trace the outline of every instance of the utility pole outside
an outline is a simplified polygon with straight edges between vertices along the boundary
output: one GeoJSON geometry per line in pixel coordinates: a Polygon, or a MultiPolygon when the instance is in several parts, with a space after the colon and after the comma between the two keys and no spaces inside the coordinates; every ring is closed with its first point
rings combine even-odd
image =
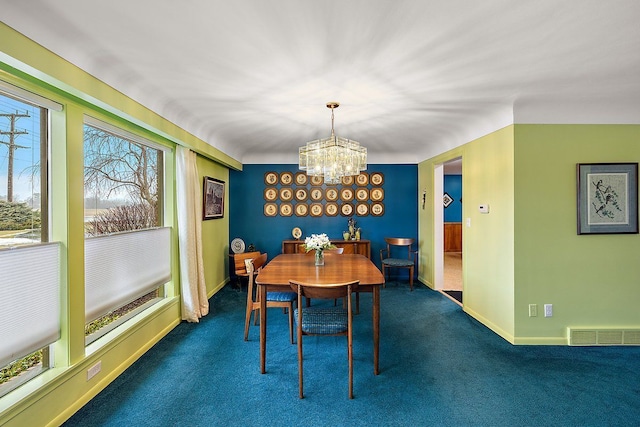
{"type": "Polygon", "coordinates": [[[8,145],[8,160],[7,183],[7,202],[13,202],[13,169],[14,151],[19,148],[27,148],[29,147],[17,145],[15,141],[17,135],[28,134],[28,132],[23,130],[16,130],[15,126],[16,122],[19,118],[30,117],[28,113],[21,114],[16,111],[16,113],[9,114],[5,113],[0,114],[0,117],[8,117],[10,121],[10,131],[0,131],[0,135],[9,135],[9,142],[0,140],[0,144],[8,145]]]}

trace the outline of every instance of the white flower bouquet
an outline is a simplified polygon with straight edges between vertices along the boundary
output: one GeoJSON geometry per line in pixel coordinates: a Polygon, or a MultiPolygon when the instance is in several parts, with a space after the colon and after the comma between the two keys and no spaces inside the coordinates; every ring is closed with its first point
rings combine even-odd
{"type": "Polygon", "coordinates": [[[321,251],[328,249],[332,249],[336,247],[331,243],[328,237],[325,233],[321,234],[313,234],[309,237],[305,237],[305,244],[304,242],[305,251],[308,252],[312,250],[321,251]]]}

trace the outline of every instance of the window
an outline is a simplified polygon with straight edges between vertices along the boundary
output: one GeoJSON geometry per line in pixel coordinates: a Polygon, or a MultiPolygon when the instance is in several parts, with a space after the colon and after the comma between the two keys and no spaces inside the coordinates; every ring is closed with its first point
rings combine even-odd
{"type": "Polygon", "coordinates": [[[87,116],[84,128],[85,232],[85,283],[86,343],[92,342],[161,298],[163,285],[170,279],[170,230],[158,228],[162,225],[163,148],[138,136],[87,116]]]}
{"type": "Polygon", "coordinates": [[[60,249],[58,244],[45,242],[49,241],[48,219],[48,121],[49,111],[42,103],[59,111],[62,106],[0,81],[0,269],[2,276],[0,283],[0,334],[3,338],[3,345],[0,349],[0,397],[50,367],[51,354],[50,347],[60,336],[59,292],[60,286],[60,249]],[[15,302],[18,297],[29,301],[29,310],[15,302]]]}

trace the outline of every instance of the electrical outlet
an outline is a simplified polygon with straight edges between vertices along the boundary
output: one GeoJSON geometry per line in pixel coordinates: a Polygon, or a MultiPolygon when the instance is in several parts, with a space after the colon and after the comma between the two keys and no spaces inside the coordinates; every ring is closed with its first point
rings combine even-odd
{"type": "Polygon", "coordinates": [[[98,362],[87,370],[87,381],[94,377],[96,375],[101,371],[101,361],[98,361],[98,362]]]}
{"type": "Polygon", "coordinates": [[[544,307],[544,316],[547,317],[552,317],[553,313],[553,305],[551,304],[545,304],[544,307]]]}
{"type": "Polygon", "coordinates": [[[529,304],[529,317],[537,317],[537,304],[529,304]]]}

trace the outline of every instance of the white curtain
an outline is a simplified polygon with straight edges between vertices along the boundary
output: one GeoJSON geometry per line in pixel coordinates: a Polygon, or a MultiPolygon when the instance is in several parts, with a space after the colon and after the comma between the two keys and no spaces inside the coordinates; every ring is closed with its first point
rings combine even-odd
{"type": "Polygon", "coordinates": [[[209,310],[204,273],[202,250],[202,229],[201,225],[202,205],[200,187],[200,180],[197,169],[196,162],[197,154],[186,148],[178,146],[177,151],[176,183],[177,203],[178,236],[179,242],[180,277],[182,308],[182,319],[191,322],[199,322],[199,318],[208,314],[209,310]]]}

